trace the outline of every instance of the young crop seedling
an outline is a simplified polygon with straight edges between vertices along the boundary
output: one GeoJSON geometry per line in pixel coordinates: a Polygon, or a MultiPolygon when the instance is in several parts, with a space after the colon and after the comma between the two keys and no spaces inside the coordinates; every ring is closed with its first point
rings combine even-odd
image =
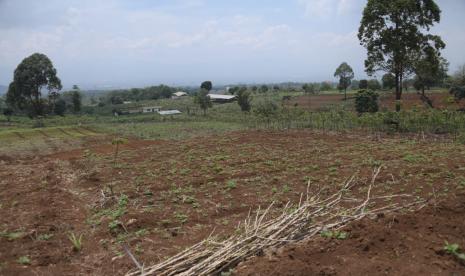
{"type": "Polygon", "coordinates": [[[237,183],[233,180],[229,180],[227,183],[227,189],[230,190],[235,189],[237,187],[237,183]]]}
{"type": "Polygon", "coordinates": [[[460,246],[457,244],[449,244],[446,240],[445,244],[444,249],[446,252],[446,253],[454,256],[458,259],[463,262],[465,262],[465,253],[461,252],[460,246]]]}
{"type": "Polygon", "coordinates": [[[71,242],[73,246],[73,250],[77,252],[81,251],[82,247],[82,234],[77,237],[74,233],[70,233],[68,237],[71,242]]]}

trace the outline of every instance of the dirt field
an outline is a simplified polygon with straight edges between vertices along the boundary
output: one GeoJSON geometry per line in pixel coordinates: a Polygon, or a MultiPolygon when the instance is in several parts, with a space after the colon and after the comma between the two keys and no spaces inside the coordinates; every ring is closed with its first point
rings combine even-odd
{"type": "Polygon", "coordinates": [[[415,214],[398,214],[378,217],[374,219],[366,219],[350,225],[341,230],[348,234],[348,238],[344,240],[334,238],[322,237],[292,245],[273,251],[268,251],[264,257],[254,257],[243,263],[236,270],[235,275],[400,275],[463,275],[465,271],[465,263],[447,253],[444,249],[445,241],[452,240],[459,244],[465,244],[465,211],[465,194],[461,193],[449,200],[426,208],[415,214]]]}
{"type": "MultiPolygon", "coordinates": [[[[118,157],[115,161],[115,148],[110,139],[100,139],[82,142],[80,148],[66,151],[60,150],[19,157],[14,152],[4,151],[0,160],[0,274],[5,275],[120,275],[135,267],[124,253],[122,245],[126,244],[140,261],[148,265],[156,263],[213,234],[223,238],[234,232],[235,226],[252,210],[277,202],[272,213],[277,212],[289,201],[297,202],[309,183],[314,187],[324,187],[329,192],[336,189],[349,177],[355,174],[359,183],[354,194],[366,192],[373,168],[382,164],[383,168],[373,192],[379,194],[408,193],[437,202],[453,198],[465,188],[465,147],[430,137],[425,140],[406,139],[397,137],[373,137],[360,134],[323,133],[300,130],[287,132],[245,131],[178,141],[150,141],[130,140],[120,147],[118,157]],[[71,234],[82,235],[82,250],[75,250],[69,238],[71,234]]],[[[444,232],[442,238],[465,246],[464,241],[453,232],[444,232]]],[[[423,214],[411,215],[420,222],[423,214]]],[[[439,256],[440,260],[454,260],[446,256],[439,256]]],[[[364,221],[368,226],[377,222],[364,221]]],[[[463,223],[456,227],[463,230],[463,223]]]]}
{"type": "MultiPolygon", "coordinates": [[[[294,97],[286,103],[287,105],[317,111],[326,109],[332,106],[339,105],[347,103],[344,100],[344,95],[341,93],[340,95],[336,94],[330,95],[307,95],[298,97],[294,97]]],[[[456,109],[465,108],[465,101],[456,104],[453,100],[453,96],[445,92],[429,92],[425,95],[429,97],[433,104],[434,108],[441,109],[458,110],[456,109]]],[[[408,110],[415,108],[418,109],[422,109],[427,106],[422,101],[420,95],[416,93],[410,92],[402,94],[402,108],[408,110]]],[[[379,101],[380,110],[395,110],[395,95],[391,92],[379,92],[380,96],[379,101]]],[[[348,107],[353,108],[353,102],[354,94],[348,94],[348,107]]]]}

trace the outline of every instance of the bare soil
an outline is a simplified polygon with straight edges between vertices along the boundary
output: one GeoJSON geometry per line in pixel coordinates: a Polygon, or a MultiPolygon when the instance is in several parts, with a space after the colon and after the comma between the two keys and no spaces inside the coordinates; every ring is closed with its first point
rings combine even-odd
{"type": "MultiPolygon", "coordinates": [[[[329,108],[332,106],[348,103],[350,107],[353,107],[353,103],[354,95],[349,93],[347,103],[344,99],[344,94],[309,95],[306,95],[292,98],[284,103],[289,106],[318,111],[324,110],[329,108]]],[[[458,103],[453,100],[453,96],[446,92],[427,92],[426,95],[432,102],[434,108],[442,110],[447,109],[452,110],[456,110],[465,108],[465,101],[458,102],[458,103]]],[[[419,109],[429,108],[421,99],[421,96],[415,92],[408,92],[402,95],[401,106],[404,110],[419,109]]],[[[379,92],[380,96],[379,104],[380,106],[380,110],[387,110],[394,111],[396,107],[395,102],[395,96],[393,92],[383,91],[379,92]]]]}
{"type": "Polygon", "coordinates": [[[254,257],[241,264],[236,270],[234,275],[465,275],[465,263],[444,250],[445,241],[452,243],[465,244],[465,194],[461,193],[445,201],[428,207],[414,214],[402,214],[380,215],[373,219],[366,219],[352,224],[342,230],[348,233],[348,238],[344,240],[321,237],[286,246],[280,249],[266,252],[265,256],[254,257]]]}
{"type": "MultiPolygon", "coordinates": [[[[373,192],[382,195],[409,193],[419,197],[438,200],[453,199],[465,188],[465,146],[433,138],[421,140],[390,136],[383,137],[349,133],[329,133],[301,130],[291,131],[242,131],[178,141],[143,141],[133,139],[121,146],[115,161],[115,145],[102,137],[81,143],[79,148],[69,150],[57,143],[55,152],[50,153],[50,146],[43,152],[19,156],[13,151],[0,153],[0,275],[122,275],[135,266],[123,251],[123,243],[127,245],[140,262],[151,265],[169,257],[213,234],[223,238],[229,236],[250,211],[276,202],[273,212],[278,213],[288,201],[297,202],[310,181],[312,187],[325,187],[328,193],[336,189],[349,177],[356,174],[359,180],[355,193],[365,193],[374,167],[382,165],[383,169],[373,192]],[[82,250],[74,250],[69,238],[71,234],[82,235],[82,250]]],[[[443,233],[445,239],[465,245],[463,239],[452,233],[443,233]]],[[[424,213],[410,215],[421,221],[424,213]]],[[[456,211],[462,214],[463,208],[456,211]]]]}

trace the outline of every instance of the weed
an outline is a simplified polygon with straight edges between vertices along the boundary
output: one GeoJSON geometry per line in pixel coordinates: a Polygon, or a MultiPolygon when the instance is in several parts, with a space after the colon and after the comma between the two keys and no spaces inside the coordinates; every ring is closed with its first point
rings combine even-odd
{"type": "Polygon", "coordinates": [[[183,224],[187,222],[188,218],[188,216],[187,215],[180,212],[176,212],[175,214],[175,218],[181,223],[183,224]]]}
{"type": "Polygon", "coordinates": [[[291,189],[287,184],[285,186],[284,184],[282,191],[283,189],[283,193],[287,193],[291,191],[291,189]]]}
{"type": "Polygon", "coordinates": [[[465,261],[465,253],[462,253],[459,245],[457,244],[449,244],[446,240],[445,244],[444,249],[448,254],[453,255],[457,258],[462,261],[465,261]]]}
{"type": "Polygon", "coordinates": [[[31,263],[31,261],[29,257],[27,256],[23,256],[19,257],[17,261],[19,264],[26,265],[30,265],[31,263]]]}
{"type": "Polygon", "coordinates": [[[82,248],[82,234],[78,237],[73,233],[71,233],[68,237],[71,242],[73,246],[73,250],[77,252],[79,252],[82,248]]]}
{"type": "Polygon", "coordinates": [[[227,189],[230,190],[235,189],[237,187],[237,183],[233,180],[229,180],[227,183],[227,189]]]}
{"type": "Polygon", "coordinates": [[[14,240],[19,239],[25,236],[25,233],[23,232],[12,232],[8,233],[6,232],[2,232],[4,233],[0,233],[0,236],[7,238],[9,241],[13,241],[14,240]]]}
{"type": "Polygon", "coordinates": [[[41,234],[37,236],[37,240],[44,241],[50,240],[54,235],[52,234],[41,234]]]}
{"type": "Polygon", "coordinates": [[[322,231],[321,234],[322,237],[328,238],[332,238],[340,240],[344,240],[348,238],[348,233],[344,231],[322,231]]]}
{"type": "Polygon", "coordinates": [[[419,154],[406,154],[403,158],[404,161],[411,163],[421,163],[427,161],[428,159],[425,155],[419,154]]]}

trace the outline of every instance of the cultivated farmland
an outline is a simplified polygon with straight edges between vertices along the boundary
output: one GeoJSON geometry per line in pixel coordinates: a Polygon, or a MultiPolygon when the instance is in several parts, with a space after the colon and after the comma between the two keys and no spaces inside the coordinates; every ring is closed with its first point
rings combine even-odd
{"type": "MultiPolygon", "coordinates": [[[[356,176],[356,184],[350,192],[354,199],[367,193],[374,168],[382,167],[372,193],[386,198],[376,204],[408,201],[388,196],[398,194],[409,194],[416,200],[423,199],[429,202],[453,201],[464,190],[465,152],[463,146],[442,137],[409,138],[383,135],[362,135],[350,132],[343,134],[326,131],[296,130],[283,131],[249,130],[178,140],[159,140],[153,141],[130,139],[119,146],[116,158],[116,145],[109,139],[80,140],[81,147],[73,150],[57,150],[16,158],[7,152],[2,156],[1,185],[2,210],[1,217],[2,234],[1,238],[2,274],[19,274],[31,271],[41,274],[55,273],[66,274],[123,274],[135,267],[124,251],[123,245],[127,245],[139,261],[148,264],[155,264],[212,235],[220,241],[235,233],[237,224],[250,215],[275,202],[268,216],[277,216],[288,202],[297,204],[301,195],[321,189],[326,196],[336,191],[352,176],[356,176]],[[79,238],[79,249],[70,241],[71,234],[79,238]],[[17,260],[27,258],[27,266],[17,260]]],[[[458,216],[455,231],[434,231],[434,236],[442,237],[418,245],[421,250],[434,250],[441,247],[444,239],[464,244],[463,236],[459,234],[464,225],[458,216]]],[[[437,255],[437,262],[443,262],[450,272],[459,269],[447,255],[437,255]]],[[[349,229],[348,242],[361,238],[349,229]]],[[[366,222],[378,226],[377,222],[366,222]]]]}

